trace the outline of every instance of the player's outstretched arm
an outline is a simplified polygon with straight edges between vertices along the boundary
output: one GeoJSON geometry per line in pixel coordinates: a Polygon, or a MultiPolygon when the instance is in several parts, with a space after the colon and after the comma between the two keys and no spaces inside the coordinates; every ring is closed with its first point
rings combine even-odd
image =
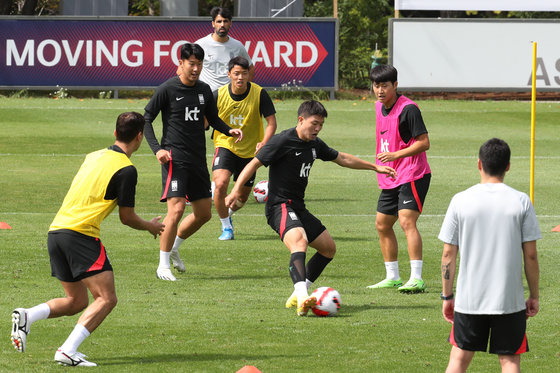
{"type": "Polygon", "coordinates": [[[225,198],[225,203],[227,207],[232,208],[241,196],[241,187],[244,186],[251,177],[258,169],[262,164],[257,158],[253,158],[244,168],[240,174],[231,191],[225,198]]]}
{"type": "Polygon", "coordinates": [[[374,163],[363,160],[353,155],[347,153],[339,152],[338,157],[332,161],[343,167],[355,169],[361,169],[372,170],[383,174],[387,174],[393,177],[396,177],[396,172],[393,168],[386,166],[379,166],[374,164],[374,163]]]}
{"type": "Polygon", "coordinates": [[[537,254],[536,241],[529,241],[522,244],[524,260],[524,268],[529,290],[529,297],[526,302],[526,317],[534,317],[539,312],[539,267],[537,254]]]}
{"type": "Polygon", "coordinates": [[[141,218],[136,214],[133,207],[129,207],[119,206],[119,215],[120,219],[123,224],[135,229],[140,230],[146,230],[150,232],[155,238],[164,231],[165,225],[159,222],[161,216],[156,217],[148,221],[141,218]]]}
{"type": "MultiPolygon", "coordinates": [[[[458,246],[446,243],[445,242],[441,262],[442,284],[442,295],[447,296],[453,294],[453,285],[455,277],[458,246]]],[[[449,300],[443,300],[442,313],[445,320],[453,324],[454,316],[454,298],[449,300]]]]}

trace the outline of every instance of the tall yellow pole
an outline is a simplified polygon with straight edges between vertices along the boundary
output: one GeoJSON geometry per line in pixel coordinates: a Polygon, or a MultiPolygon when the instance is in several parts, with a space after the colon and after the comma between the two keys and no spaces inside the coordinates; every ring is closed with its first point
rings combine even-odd
{"type": "Polygon", "coordinates": [[[536,100],[536,82],[537,42],[533,42],[532,81],[532,90],[531,113],[531,144],[530,167],[530,199],[534,205],[534,180],[535,158],[535,122],[536,100]]]}

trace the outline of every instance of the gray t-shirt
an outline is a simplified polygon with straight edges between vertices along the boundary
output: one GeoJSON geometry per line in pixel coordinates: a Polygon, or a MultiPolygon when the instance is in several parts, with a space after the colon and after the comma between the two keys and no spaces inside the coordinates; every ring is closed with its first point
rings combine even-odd
{"type": "Polygon", "coordinates": [[[438,237],[443,242],[458,246],[460,259],[456,288],[455,311],[468,314],[508,314],[525,310],[523,279],[523,262],[522,243],[541,239],[541,234],[533,206],[527,195],[501,183],[486,183],[475,185],[466,190],[455,195],[449,206],[438,237]]]}
{"type": "Polygon", "coordinates": [[[230,36],[227,42],[223,43],[216,41],[212,38],[212,34],[210,34],[196,41],[196,44],[200,45],[204,50],[205,54],[202,71],[200,75],[199,79],[210,85],[212,91],[216,90],[222,86],[230,82],[227,75],[228,69],[228,64],[231,58],[241,56],[247,59],[251,65],[252,61],[242,43],[230,36]]]}

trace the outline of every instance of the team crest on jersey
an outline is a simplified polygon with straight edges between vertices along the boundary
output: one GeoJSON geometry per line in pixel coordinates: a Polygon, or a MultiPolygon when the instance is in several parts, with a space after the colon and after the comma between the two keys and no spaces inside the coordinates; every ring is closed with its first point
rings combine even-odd
{"type": "Polygon", "coordinates": [[[205,102],[203,94],[198,94],[199,102],[202,106],[205,102]]]}
{"type": "Polygon", "coordinates": [[[312,150],[312,155],[314,161],[317,157],[316,150],[315,148],[314,148],[310,149],[312,150]]]}

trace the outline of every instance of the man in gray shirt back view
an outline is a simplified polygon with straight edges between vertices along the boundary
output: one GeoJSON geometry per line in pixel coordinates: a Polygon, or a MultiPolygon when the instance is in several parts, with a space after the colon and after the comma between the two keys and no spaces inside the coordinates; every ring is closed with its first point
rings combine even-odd
{"type": "Polygon", "coordinates": [[[479,153],[478,167],[482,182],[454,196],[447,211],[439,236],[444,243],[442,259],[442,310],[444,318],[453,324],[449,340],[452,346],[447,372],[465,372],[476,351],[486,351],[490,343],[489,353],[498,354],[503,371],[519,371],[520,354],[529,351],[526,335],[526,318],[536,315],[539,309],[539,271],[536,246],[536,240],[542,238],[533,205],[527,195],[502,183],[510,165],[511,150],[505,141],[494,138],[482,144],[479,153]],[[455,297],[452,292],[458,251],[461,255],[455,297]],[[529,298],[524,300],[523,268],[527,279],[529,290],[529,298]]]}

